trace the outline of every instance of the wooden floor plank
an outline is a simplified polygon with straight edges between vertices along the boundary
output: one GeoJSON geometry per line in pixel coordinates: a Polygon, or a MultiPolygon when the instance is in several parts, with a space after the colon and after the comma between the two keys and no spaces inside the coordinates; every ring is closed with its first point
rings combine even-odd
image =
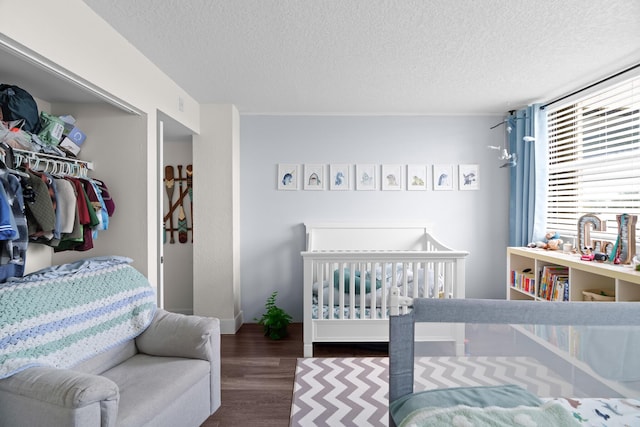
{"type": "MultiPolygon", "coordinates": [[[[303,344],[302,323],[291,324],[288,336],[282,340],[274,341],[264,336],[260,324],[244,324],[236,334],[221,336],[221,390],[222,404],[220,409],[203,423],[201,427],[234,427],[238,426],[257,427],[288,427],[289,422],[296,362],[297,358],[303,357],[303,344]]],[[[314,357],[350,357],[387,356],[387,344],[341,344],[319,344],[314,346],[314,357]]]]}

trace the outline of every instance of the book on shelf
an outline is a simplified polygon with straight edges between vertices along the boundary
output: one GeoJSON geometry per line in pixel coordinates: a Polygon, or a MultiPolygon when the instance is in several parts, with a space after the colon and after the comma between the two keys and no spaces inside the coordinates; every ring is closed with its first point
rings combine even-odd
{"type": "Polygon", "coordinates": [[[569,289],[570,283],[569,285],[568,267],[562,266],[544,266],[540,271],[539,287],[538,292],[538,297],[550,301],[564,301],[566,295],[568,301],[569,289]]]}
{"type": "Polygon", "coordinates": [[[530,269],[526,269],[522,271],[512,270],[511,273],[511,286],[515,288],[530,294],[535,295],[535,274],[530,271],[530,269]]]}
{"type": "Polygon", "coordinates": [[[555,301],[566,301],[565,295],[568,296],[569,282],[568,276],[558,275],[553,278],[553,282],[550,300],[555,301]]]}

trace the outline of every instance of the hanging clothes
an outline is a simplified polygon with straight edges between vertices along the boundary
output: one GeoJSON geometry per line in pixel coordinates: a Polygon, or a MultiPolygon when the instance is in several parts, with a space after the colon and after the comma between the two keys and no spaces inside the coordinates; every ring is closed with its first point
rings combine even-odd
{"type": "Polygon", "coordinates": [[[60,216],[60,230],[61,237],[69,234],[73,232],[75,218],[77,217],[77,205],[76,194],[72,184],[67,180],[63,178],[54,178],[57,192],[57,200],[58,202],[57,209],[60,216]]]}
{"type": "Polygon", "coordinates": [[[25,170],[28,175],[27,183],[35,193],[32,199],[25,202],[29,234],[31,240],[40,240],[44,241],[49,240],[53,237],[53,231],[55,227],[56,221],[54,206],[52,200],[54,197],[50,192],[49,186],[42,179],[39,175],[28,169],[25,170]]]}
{"type": "Polygon", "coordinates": [[[40,157],[34,157],[23,151],[15,156],[12,148],[5,143],[0,142],[0,283],[4,282],[10,277],[20,277],[24,275],[28,243],[38,243],[52,246],[55,252],[68,250],[85,251],[94,247],[93,241],[101,230],[106,230],[109,225],[109,219],[115,211],[115,204],[104,181],[93,179],[86,177],[87,166],[74,164],[70,166],[63,160],[44,159],[44,169],[53,173],[39,171],[40,157]],[[24,161],[24,165],[19,165],[18,171],[5,165],[17,165],[24,161]],[[54,167],[50,169],[50,161],[54,162],[54,167]],[[80,177],[70,176],[72,174],[82,175],[80,177]],[[64,162],[63,166],[55,162],[64,162]]]}
{"type": "Polygon", "coordinates": [[[13,238],[2,241],[0,247],[0,282],[4,282],[8,277],[20,277],[24,275],[28,242],[28,229],[23,196],[21,179],[10,173],[4,168],[0,168],[0,197],[8,204],[15,228],[15,233],[13,238]]]}
{"type": "Polygon", "coordinates": [[[17,235],[17,229],[6,192],[4,186],[0,186],[0,240],[7,240],[14,239],[17,235]]]}

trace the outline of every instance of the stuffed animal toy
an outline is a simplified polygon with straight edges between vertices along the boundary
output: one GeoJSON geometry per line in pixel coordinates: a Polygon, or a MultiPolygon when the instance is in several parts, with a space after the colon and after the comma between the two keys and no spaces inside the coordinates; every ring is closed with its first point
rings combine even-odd
{"type": "Polygon", "coordinates": [[[558,233],[554,231],[550,231],[545,234],[545,237],[543,241],[539,241],[529,244],[528,247],[532,247],[545,249],[552,250],[557,250],[561,248],[563,241],[558,233]]]}

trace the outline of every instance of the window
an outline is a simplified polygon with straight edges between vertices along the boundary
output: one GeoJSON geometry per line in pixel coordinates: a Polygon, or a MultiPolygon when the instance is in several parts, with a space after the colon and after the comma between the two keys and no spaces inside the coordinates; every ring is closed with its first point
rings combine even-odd
{"type": "MultiPolygon", "coordinates": [[[[556,231],[563,236],[576,236],[578,220],[583,214],[596,214],[606,225],[606,233],[600,233],[600,238],[615,242],[618,230],[616,215],[626,213],[640,216],[640,76],[579,99],[549,107],[547,111],[549,142],[549,163],[547,229],[556,231]]],[[[596,233],[592,232],[592,237],[597,237],[596,233]]]]}

